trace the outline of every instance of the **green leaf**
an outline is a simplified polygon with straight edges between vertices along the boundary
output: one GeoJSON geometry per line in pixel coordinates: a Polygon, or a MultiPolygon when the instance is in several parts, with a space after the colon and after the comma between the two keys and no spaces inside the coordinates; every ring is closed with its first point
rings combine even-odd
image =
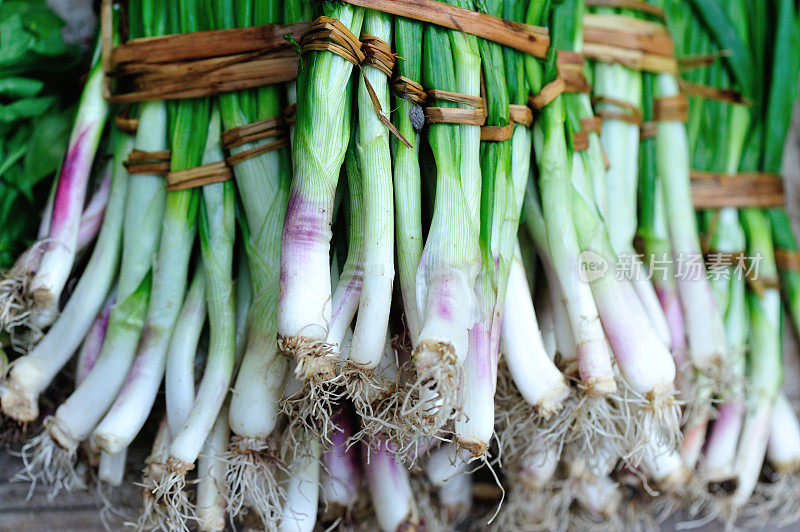
{"type": "Polygon", "coordinates": [[[0,105],[0,122],[8,123],[24,119],[27,119],[42,115],[56,105],[58,100],[57,96],[44,96],[42,97],[34,97],[21,99],[7,105],[0,105]]]}
{"type": "Polygon", "coordinates": [[[71,125],[72,111],[65,111],[60,113],[50,114],[40,117],[33,122],[33,133],[24,163],[25,173],[34,184],[57,170],[65,154],[71,125]]]}
{"type": "Polygon", "coordinates": [[[744,45],[738,34],[735,26],[728,15],[726,14],[718,0],[690,0],[704,21],[709,31],[715,38],[721,49],[730,50],[731,54],[725,58],[742,92],[747,96],[752,96],[754,92],[754,85],[756,81],[754,77],[755,71],[753,60],[748,48],[744,45]]]}
{"type": "Polygon", "coordinates": [[[20,77],[9,77],[0,79],[0,96],[4,96],[10,98],[23,98],[35,96],[41,92],[45,85],[43,81],[36,79],[20,77]]]}

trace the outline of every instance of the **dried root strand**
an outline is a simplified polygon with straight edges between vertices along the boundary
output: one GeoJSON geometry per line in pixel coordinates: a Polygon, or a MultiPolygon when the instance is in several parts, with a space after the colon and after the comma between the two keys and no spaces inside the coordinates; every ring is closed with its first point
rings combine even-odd
{"type": "Polygon", "coordinates": [[[313,378],[324,380],[332,379],[337,375],[339,366],[341,361],[332,346],[324,341],[300,336],[293,336],[289,337],[278,335],[278,346],[280,351],[297,363],[294,372],[296,380],[303,381],[313,378]]]}
{"type": "Polygon", "coordinates": [[[269,528],[277,522],[277,518],[286,499],[285,494],[278,481],[277,472],[287,473],[287,469],[276,453],[274,442],[266,438],[260,438],[233,436],[229,450],[221,458],[226,462],[227,510],[231,519],[247,512],[247,509],[253,510],[260,520],[261,526],[269,528]]]}
{"type": "Polygon", "coordinates": [[[339,376],[330,379],[317,375],[304,380],[300,389],[291,396],[283,398],[280,404],[282,412],[288,421],[288,426],[284,429],[284,434],[292,444],[283,445],[281,459],[285,462],[293,462],[297,452],[303,450],[306,433],[309,432],[321,441],[324,447],[331,447],[330,433],[341,430],[332,420],[346,392],[340,385],[343,379],[339,376]]]}
{"type": "Polygon", "coordinates": [[[777,527],[786,528],[796,524],[800,519],[800,473],[796,472],[784,473],[778,472],[777,477],[771,482],[759,482],[756,487],[755,493],[748,504],[742,512],[746,525],[753,528],[761,528],[766,523],[774,523],[777,527]]]}
{"type": "Polygon", "coordinates": [[[419,419],[425,435],[433,436],[450,421],[461,418],[463,397],[460,386],[464,379],[464,368],[455,355],[451,346],[436,342],[421,342],[415,350],[417,378],[408,388],[402,405],[401,416],[419,419]]]}
{"type": "Polygon", "coordinates": [[[0,282],[0,327],[10,333],[16,329],[25,327],[31,311],[30,306],[29,287],[35,273],[23,267],[15,267],[5,274],[0,282]]]}
{"type": "Polygon", "coordinates": [[[13,481],[26,481],[31,483],[28,498],[32,495],[37,483],[42,482],[47,488],[48,498],[53,499],[62,489],[70,491],[76,488],[85,488],[85,483],[76,470],[78,443],[70,441],[67,435],[58,430],[56,418],[48,417],[44,422],[44,430],[22,447],[20,453],[23,463],[23,468],[13,476],[13,481]],[[63,440],[67,445],[61,444],[63,440]]]}
{"type": "Polygon", "coordinates": [[[139,530],[148,530],[159,529],[165,531],[190,531],[189,522],[195,519],[195,509],[188,497],[186,475],[194,466],[175,458],[171,457],[165,463],[156,461],[149,463],[146,469],[140,485],[143,489],[143,509],[139,521],[130,524],[139,530]]]}

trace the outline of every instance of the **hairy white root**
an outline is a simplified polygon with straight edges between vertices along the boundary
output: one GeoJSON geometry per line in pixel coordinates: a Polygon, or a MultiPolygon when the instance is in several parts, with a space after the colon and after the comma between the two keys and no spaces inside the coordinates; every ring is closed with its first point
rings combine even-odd
{"type": "Polygon", "coordinates": [[[278,335],[278,346],[281,352],[296,361],[295,378],[301,382],[312,378],[316,378],[323,381],[333,379],[337,374],[341,360],[332,346],[324,341],[299,336],[287,337],[278,335]]]}
{"type": "MultiPolygon", "coordinates": [[[[514,384],[506,364],[500,363],[495,398],[495,430],[500,452],[498,458],[502,459],[503,455],[514,456],[520,456],[527,451],[533,441],[537,441],[552,419],[560,413],[569,405],[575,404],[569,397],[563,401],[560,396],[557,401],[543,403],[538,407],[533,407],[521,395],[514,384]]],[[[560,439],[561,435],[549,433],[549,441],[560,439]]]]}
{"type": "Polygon", "coordinates": [[[284,491],[278,483],[277,472],[287,472],[285,465],[276,454],[274,443],[270,439],[234,436],[231,441],[229,451],[221,457],[226,462],[227,510],[232,520],[249,509],[253,510],[264,528],[272,529],[277,522],[277,518],[286,499],[284,491]]]}
{"type": "Polygon", "coordinates": [[[569,522],[569,511],[573,498],[568,485],[564,481],[552,480],[544,487],[531,485],[525,482],[523,476],[515,476],[513,481],[509,483],[511,488],[508,497],[494,523],[498,530],[513,530],[537,532],[541,531],[566,532],[569,522]]]}
{"type": "Polygon", "coordinates": [[[618,387],[619,393],[611,397],[611,401],[616,402],[618,409],[623,415],[619,417],[620,421],[619,428],[620,434],[626,445],[618,450],[621,458],[634,467],[638,466],[649,447],[654,444],[670,449],[678,449],[682,440],[682,434],[680,430],[681,413],[679,404],[675,397],[675,390],[671,384],[652,391],[645,396],[634,390],[623,381],[618,387]]]}
{"type": "Polygon", "coordinates": [[[464,379],[464,367],[456,357],[451,345],[430,341],[420,343],[415,350],[415,359],[417,376],[416,380],[407,390],[401,411],[401,416],[410,418],[414,416],[420,420],[426,435],[434,435],[451,420],[459,419],[462,414],[463,395],[461,391],[461,384],[464,379]],[[423,354],[428,355],[422,359],[423,354]]]}
{"type": "Polygon", "coordinates": [[[37,483],[42,482],[47,487],[48,498],[52,499],[63,489],[69,491],[75,488],[84,488],[85,484],[76,470],[78,442],[73,440],[63,431],[59,429],[56,419],[49,416],[44,422],[44,430],[22,447],[20,454],[24,465],[23,469],[16,473],[12,480],[31,482],[29,497],[33,492],[37,483]]]}
{"type": "Polygon", "coordinates": [[[339,430],[333,421],[333,417],[346,393],[341,385],[343,380],[340,376],[329,379],[320,375],[315,375],[302,382],[301,388],[291,396],[282,398],[280,405],[282,411],[289,423],[284,432],[291,444],[282,446],[281,459],[290,463],[296,456],[297,451],[301,451],[306,431],[310,432],[322,442],[324,447],[328,447],[332,445],[329,435],[333,430],[339,430]],[[289,452],[295,453],[290,457],[289,452]]]}
{"type": "Polygon", "coordinates": [[[35,273],[23,267],[15,267],[5,274],[0,282],[0,327],[10,333],[21,327],[25,327],[31,311],[29,293],[30,282],[35,273]]]}
{"type": "Polygon", "coordinates": [[[757,528],[762,528],[768,523],[774,524],[776,527],[785,528],[795,525],[800,521],[800,473],[796,472],[790,473],[779,473],[773,482],[760,482],[757,486],[754,494],[742,513],[748,527],[757,528]]]}
{"type": "Polygon", "coordinates": [[[159,529],[165,531],[190,531],[189,522],[194,519],[195,513],[194,507],[190,501],[186,489],[186,475],[194,466],[171,457],[164,463],[155,461],[148,464],[144,474],[141,486],[144,490],[143,501],[144,506],[139,520],[131,525],[140,530],[146,530],[159,529]]]}

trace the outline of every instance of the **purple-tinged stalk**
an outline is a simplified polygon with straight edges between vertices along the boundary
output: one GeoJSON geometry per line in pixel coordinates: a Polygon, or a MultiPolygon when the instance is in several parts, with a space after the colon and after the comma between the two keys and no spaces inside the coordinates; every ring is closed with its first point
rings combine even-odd
{"type": "Polygon", "coordinates": [[[111,167],[107,167],[99,186],[90,199],[84,210],[80,220],[78,233],[77,248],[78,253],[88,248],[94,241],[101,229],[110,192],[113,173],[111,167]]]}
{"type": "MultiPolygon", "coordinates": [[[[560,449],[565,443],[580,441],[585,451],[591,453],[607,449],[609,445],[624,443],[619,433],[619,402],[608,401],[606,396],[592,396],[582,382],[576,392],[556,418],[549,422],[545,428],[546,440],[560,449]]],[[[556,362],[566,377],[575,381],[581,379],[581,358],[568,309],[571,304],[563,295],[550,250],[545,221],[534,184],[529,182],[525,196],[525,224],[534,242],[545,273],[553,309],[558,356],[556,362]]],[[[579,283],[591,293],[591,287],[579,278],[574,281],[579,283]]],[[[610,353],[611,349],[603,333],[602,340],[605,344],[605,349],[610,353]]],[[[595,314],[597,310],[593,297],[590,301],[595,314]]],[[[602,327],[599,317],[595,317],[598,326],[602,327]]],[[[611,379],[615,387],[617,380],[611,379]]]]}
{"type": "Polygon", "coordinates": [[[0,402],[5,415],[22,423],[35,421],[39,415],[38,396],[44,392],[58,373],[76,351],[87,333],[108,295],[117,273],[122,239],[123,216],[125,209],[128,176],[122,162],[131,148],[130,139],[120,135],[116,137],[118,145],[115,151],[114,172],[106,216],[91,257],[78,284],[59,318],[44,337],[29,354],[15,361],[0,389],[0,402]]]}
{"type": "Polygon", "coordinates": [[[546,349],[526,279],[518,245],[509,274],[506,300],[503,316],[500,349],[515,385],[526,402],[533,407],[535,413],[546,419],[560,410],[569,394],[570,390],[563,375],[554,364],[546,349]]]}
{"type": "Polygon", "coordinates": [[[34,483],[44,481],[54,495],[63,488],[69,490],[77,483],[75,467],[79,443],[88,438],[122,386],[133,355],[133,349],[141,334],[140,324],[144,318],[150,293],[151,282],[149,274],[134,292],[116,304],[110,315],[107,333],[100,356],[87,377],[58,408],[53,416],[47,417],[44,421],[45,430],[26,444],[21,451],[25,468],[17,474],[17,478],[29,480],[34,483]]]}
{"type": "Polygon", "coordinates": [[[540,440],[532,445],[525,451],[515,456],[508,468],[509,481],[508,485],[509,493],[497,517],[496,526],[503,530],[521,530],[529,528],[539,530],[559,530],[566,526],[568,509],[572,501],[572,495],[561,489],[555,476],[559,461],[557,449],[540,440]]]}
{"type": "Polygon", "coordinates": [[[80,348],[76,362],[75,375],[76,384],[78,385],[86,379],[97,361],[100,355],[107,331],[110,314],[114,303],[114,296],[112,295],[107,300],[100,312],[92,324],[80,348]]]}
{"type": "MultiPolygon", "coordinates": [[[[394,275],[394,223],[391,154],[389,144],[389,132],[376,115],[371,97],[375,94],[382,109],[390,109],[388,77],[377,68],[368,65],[363,67],[365,79],[360,78],[357,92],[358,118],[355,147],[361,172],[361,194],[363,209],[363,260],[359,307],[350,347],[344,370],[345,385],[357,414],[370,415],[370,394],[374,388],[384,388],[388,385],[375,370],[382,360],[386,340],[394,275]],[[366,86],[367,79],[372,88],[372,93],[366,86]]],[[[363,32],[388,43],[392,41],[392,17],[378,11],[365,10],[363,32]]]]}
{"type": "MultiPolygon", "coordinates": [[[[602,213],[614,252],[619,256],[629,256],[635,265],[642,266],[632,246],[637,227],[637,186],[639,175],[639,152],[640,132],[637,124],[611,117],[603,120],[603,128],[600,138],[603,150],[607,157],[609,165],[604,175],[598,171],[601,167],[594,166],[595,179],[601,179],[605,184],[605,209],[602,213]]],[[[627,114],[640,110],[642,106],[642,73],[622,65],[598,61],[594,66],[593,95],[598,99],[597,108],[600,114],[604,111],[627,114]],[[616,102],[624,102],[624,107],[616,102]]],[[[650,321],[653,329],[661,340],[669,346],[669,329],[651,281],[643,276],[633,275],[630,280],[650,321]]],[[[659,23],[630,18],[625,23],[644,30],[652,28],[659,23]]],[[[601,8],[593,17],[599,20],[615,11],[601,8]]]]}
{"type": "MultiPolygon", "coordinates": [[[[133,236],[137,222],[148,229],[148,235],[156,236],[153,242],[143,242],[135,237],[123,256],[123,267],[133,278],[152,267],[153,283],[151,302],[142,329],[142,337],[136,348],[136,355],[123,388],[93,435],[94,442],[108,452],[115,452],[131,443],[148,418],[164,375],[168,345],[186,290],[189,266],[196,228],[195,220],[197,205],[196,191],[188,190],[167,193],[166,202],[162,204],[164,192],[155,182],[139,183],[141,195],[136,197],[146,202],[147,208],[126,220],[126,231],[133,236]],[[153,257],[152,261],[140,260],[142,256],[153,257]],[[145,250],[148,255],[138,255],[145,250]]],[[[184,168],[194,166],[190,159],[199,155],[188,153],[197,146],[189,146],[183,149],[173,149],[172,168],[184,168]]],[[[152,109],[143,108],[142,120],[146,117],[145,112],[155,115],[150,118],[159,132],[165,130],[166,111],[162,103],[152,109]]],[[[208,142],[219,142],[219,123],[215,127],[199,117],[193,126],[208,128],[208,142]]],[[[185,128],[184,115],[179,112],[174,129],[185,128]]],[[[213,155],[221,157],[218,144],[213,155]]],[[[145,179],[158,179],[155,175],[145,179]]],[[[217,160],[212,156],[207,162],[217,160]]]]}
{"type": "Polygon", "coordinates": [[[611,353],[604,334],[590,286],[579,278],[579,270],[581,249],[571,211],[572,189],[568,164],[569,160],[564,128],[564,114],[560,98],[556,99],[543,110],[542,138],[534,143],[540,168],[541,210],[545,225],[547,246],[554,271],[557,277],[561,295],[564,299],[576,346],[578,370],[584,389],[584,393],[590,397],[604,397],[615,392],[617,388],[611,364],[611,353]]]}
{"type": "MultiPolygon", "coordinates": [[[[233,169],[245,216],[240,220],[254,299],[247,309],[247,332],[241,362],[230,403],[229,420],[233,436],[224,458],[227,465],[225,480],[228,486],[228,511],[235,518],[247,504],[265,524],[281,502],[275,479],[275,451],[271,437],[278,419],[279,402],[288,361],[279,353],[277,338],[277,316],[280,285],[281,234],[285,217],[291,176],[290,154],[286,148],[267,152],[235,164],[233,169]],[[254,413],[252,404],[260,405],[258,412],[254,413]]],[[[219,100],[224,128],[230,129],[258,121],[281,116],[281,86],[271,85],[253,90],[221,95],[219,100]]],[[[233,3],[233,9],[224,3],[217,3],[216,28],[227,28],[275,23],[280,11],[280,2],[254,2],[242,0],[233,3]]],[[[256,143],[248,143],[229,149],[233,155],[276,140],[267,139],[256,143]]]]}
{"type": "Polygon", "coordinates": [[[617,271],[617,260],[599,214],[576,193],[573,197],[573,215],[583,249],[595,254],[595,260],[603,262],[609,269],[595,278],[587,278],[593,292],[603,327],[613,350],[617,364],[629,393],[623,400],[629,404],[631,421],[637,426],[632,434],[626,430],[626,436],[631,446],[625,457],[634,461],[643,449],[650,434],[654,431],[662,435],[671,448],[679,438],[680,411],[674,397],[675,364],[668,348],[662,343],[638,297],[632,283],[611,273],[617,271]]]}
{"type": "Polygon", "coordinates": [[[747,407],[734,466],[738,485],[731,501],[734,507],[742,507],[753,493],[767,449],[773,406],[779,393],[783,378],[782,364],[781,303],[779,288],[770,285],[758,287],[760,279],[764,284],[776,282],[778,273],[774,257],[772,238],[769,221],[764,211],[748,208],[741,211],[742,222],[748,237],[747,250],[749,256],[758,257],[760,261],[754,287],[747,297],[751,327],[750,332],[747,370],[749,385],[747,392],[747,407]]]}
{"type": "MultiPolygon", "coordinates": [[[[278,331],[280,348],[310,371],[316,358],[328,349],[325,342],[331,317],[331,287],[329,265],[330,229],[336,185],[350,135],[350,114],[353,65],[343,58],[328,51],[312,51],[303,57],[297,83],[297,117],[292,149],[294,171],[281,244],[280,296],[278,310],[278,331]]],[[[363,19],[363,9],[344,4],[325,3],[323,7],[324,14],[337,19],[354,34],[359,35],[363,19]]]]}
{"type": "Polygon", "coordinates": [[[733,470],[739,438],[743,424],[746,405],[743,398],[732,398],[718,407],[716,417],[705,445],[704,457],[700,463],[699,470],[703,480],[714,485],[718,485],[732,478],[736,474],[733,470]]]}
{"type": "Polygon", "coordinates": [[[296,453],[293,461],[288,467],[288,476],[283,487],[286,498],[277,518],[277,531],[282,532],[312,532],[315,528],[319,499],[320,460],[322,447],[317,437],[308,431],[300,437],[301,452],[296,453]]]}
{"type": "MultiPolygon", "coordinates": [[[[658,178],[661,182],[673,255],[686,259],[702,256],[696,217],[692,203],[689,172],[690,168],[689,142],[686,125],[679,121],[659,121],[657,125],[656,144],[656,154],[658,178]]],[[[704,263],[700,261],[699,274],[677,276],[676,283],[684,316],[684,323],[688,340],[688,355],[693,364],[702,371],[715,371],[726,357],[727,350],[722,318],[707,278],[704,263]]],[[[678,84],[675,75],[659,74],[656,86],[656,95],[662,98],[679,96],[678,84]]]]}
{"type": "Polygon", "coordinates": [[[343,377],[341,367],[348,354],[349,340],[352,334],[350,326],[359,304],[362,284],[363,264],[363,229],[361,183],[361,173],[353,137],[348,147],[345,159],[348,187],[347,256],[340,275],[335,275],[338,264],[335,256],[331,266],[333,286],[332,311],[326,339],[327,350],[325,354],[320,353],[316,359],[307,358],[298,361],[292,372],[297,378],[298,373],[305,376],[305,380],[293,380],[298,386],[289,393],[284,390],[285,397],[281,406],[293,426],[301,424],[319,436],[325,443],[334,426],[331,419],[334,415],[334,407],[344,394],[337,388],[343,377]],[[313,362],[309,372],[303,366],[304,362],[313,362]]]}
{"type": "MultiPolygon", "coordinates": [[[[99,358],[106,335],[111,311],[115,298],[111,295],[90,329],[78,354],[75,371],[76,386],[80,385],[89,375],[99,358]]],[[[126,464],[127,448],[115,454],[110,454],[100,451],[97,475],[99,480],[111,486],[120,486],[123,479],[126,464]]],[[[88,453],[93,454],[98,450],[93,448],[89,442],[85,442],[84,450],[88,453]]]]}
{"type": "MultiPolygon", "coordinates": [[[[420,415],[432,434],[451,418],[459,415],[462,399],[460,389],[463,362],[467,354],[469,342],[468,332],[478,319],[479,311],[474,288],[480,265],[479,233],[477,207],[480,195],[480,175],[474,176],[481,169],[478,163],[463,174],[465,161],[477,158],[480,141],[479,134],[466,145],[463,137],[471,137],[474,126],[434,123],[428,128],[428,139],[436,164],[436,186],[432,221],[422,253],[416,279],[417,306],[420,312],[421,328],[412,353],[418,381],[411,387],[403,409],[403,416],[420,415]]],[[[422,76],[425,87],[474,95],[479,95],[480,63],[477,41],[474,37],[427,24],[424,30],[422,76]]],[[[455,105],[445,102],[429,102],[447,108],[455,105]]]]}
{"type": "Polygon", "coordinates": [[[321,473],[321,489],[326,511],[326,515],[334,519],[349,517],[359,499],[359,490],[361,483],[361,473],[358,461],[358,448],[354,446],[349,446],[349,441],[353,434],[349,412],[344,410],[336,414],[332,420],[338,430],[334,429],[329,436],[332,443],[331,447],[323,451],[322,459],[323,469],[321,473]]]}
{"type": "Polygon", "coordinates": [[[38,268],[30,283],[28,296],[31,304],[31,313],[29,320],[32,326],[41,329],[53,323],[57,316],[59,299],[69,277],[76,255],[81,215],[83,210],[91,170],[104,128],[109,107],[103,96],[104,76],[98,52],[82,95],[64,161],[61,168],[47,243],[38,268]]]}
{"type": "MultiPolygon", "coordinates": [[[[167,504],[167,512],[180,524],[186,518],[189,505],[185,489],[187,472],[193,468],[203,444],[211,431],[228,392],[235,361],[235,338],[236,334],[235,311],[232,276],[235,229],[235,189],[231,181],[202,186],[202,207],[199,214],[199,236],[205,283],[205,291],[209,323],[209,351],[203,376],[198,387],[194,404],[179,432],[173,437],[163,475],[158,485],[157,494],[167,504]]],[[[219,114],[215,108],[207,125],[208,137],[202,159],[202,165],[223,160],[223,153],[218,142],[220,126],[219,114]]],[[[191,108],[194,120],[202,120],[202,114],[191,108]]]]}
{"type": "Polygon", "coordinates": [[[196,497],[196,508],[198,529],[205,532],[225,531],[226,527],[226,498],[225,465],[224,454],[227,452],[230,432],[227,416],[227,408],[223,406],[198,458],[198,481],[196,497]]]}
{"type": "MultiPolygon", "coordinates": [[[[394,101],[393,123],[400,133],[412,144],[412,149],[393,137],[393,161],[395,205],[395,247],[397,251],[398,277],[402,296],[405,321],[412,344],[421,331],[421,311],[418,305],[416,290],[416,277],[423,249],[421,179],[419,157],[420,130],[424,124],[424,116],[420,106],[406,98],[395,96],[394,101]]],[[[394,23],[394,47],[398,56],[404,59],[397,61],[397,74],[421,83],[423,23],[395,16],[394,23]]]]}
{"type": "Polygon", "coordinates": [[[422,519],[429,526],[426,520],[430,517],[440,522],[442,527],[455,525],[472,509],[472,478],[468,470],[470,465],[456,457],[457,448],[452,444],[444,443],[437,449],[431,452],[424,467],[425,477],[428,481],[429,486],[433,488],[439,508],[428,508],[424,496],[415,486],[414,490],[422,519]],[[428,512],[436,514],[429,517],[428,512]]]}
{"type": "Polygon", "coordinates": [[[409,477],[409,473],[405,466],[395,460],[391,443],[377,436],[365,441],[363,445],[370,446],[369,450],[365,449],[363,454],[371,456],[363,465],[369,488],[369,492],[373,507],[380,529],[384,532],[396,532],[404,530],[416,530],[419,526],[419,515],[409,477]]]}
{"type": "Polygon", "coordinates": [[[766,456],[772,469],[771,474],[766,482],[761,482],[757,485],[753,499],[744,512],[756,524],[768,521],[779,527],[788,527],[800,520],[800,493],[798,493],[798,479],[800,475],[800,424],[791,404],[782,392],[776,400],[771,417],[767,450],[766,456]]]}
{"type": "Polygon", "coordinates": [[[178,434],[194,404],[195,392],[195,363],[200,339],[207,317],[207,309],[205,301],[205,281],[202,265],[198,265],[172,333],[168,350],[165,372],[165,394],[168,425],[171,437],[178,434]]]}
{"type": "Polygon", "coordinates": [[[682,429],[683,440],[679,451],[685,466],[691,470],[695,469],[701,455],[712,413],[712,409],[705,406],[711,404],[713,391],[713,387],[709,379],[700,373],[697,377],[697,396],[693,399],[702,407],[698,410],[691,410],[695,405],[690,404],[687,419],[682,429]]]}

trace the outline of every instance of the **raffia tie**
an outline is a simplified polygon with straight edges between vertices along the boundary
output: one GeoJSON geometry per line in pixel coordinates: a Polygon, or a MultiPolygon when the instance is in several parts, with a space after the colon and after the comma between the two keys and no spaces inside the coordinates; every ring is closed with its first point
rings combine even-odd
{"type": "Polygon", "coordinates": [[[284,119],[280,117],[272,117],[267,119],[238,127],[222,132],[221,141],[223,148],[229,149],[271,138],[275,139],[274,141],[259,145],[237,153],[226,158],[227,165],[234,166],[244,161],[262,154],[289,146],[288,132],[284,119]]]}
{"type": "Polygon", "coordinates": [[[329,51],[341,57],[359,68],[375,112],[381,123],[407,147],[411,148],[412,144],[399,132],[384,114],[377,95],[368,79],[363,67],[367,65],[376,68],[386,75],[391,76],[395,62],[395,56],[391,51],[391,47],[379,38],[362,33],[363,42],[354,36],[349,29],[337,19],[331,17],[321,16],[310,24],[300,41],[300,54],[304,55],[313,51],[329,51]]]}

